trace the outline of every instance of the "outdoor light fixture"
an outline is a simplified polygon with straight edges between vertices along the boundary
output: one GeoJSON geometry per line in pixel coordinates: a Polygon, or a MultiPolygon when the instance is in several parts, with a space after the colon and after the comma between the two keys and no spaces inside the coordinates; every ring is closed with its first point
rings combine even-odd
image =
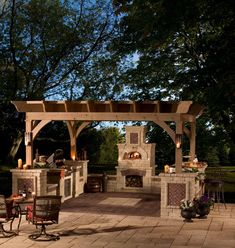
{"type": "Polygon", "coordinates": [[[76,159],[76,153],[73,151],[71,151],[71,158],[74,162],[76,159]]]}
{"type": "Polygon", "coordinates": [[[182,139],[182,135],[180,134],[176,134],[175,141],[176,148],[179,148],[177,149],[181,148],[182,139]]]}
{"type": "Polygon", "coordinates": [[[25,132],[25,146],[27,146],[31,145],[32,139],[32,132],[25,132]]]}

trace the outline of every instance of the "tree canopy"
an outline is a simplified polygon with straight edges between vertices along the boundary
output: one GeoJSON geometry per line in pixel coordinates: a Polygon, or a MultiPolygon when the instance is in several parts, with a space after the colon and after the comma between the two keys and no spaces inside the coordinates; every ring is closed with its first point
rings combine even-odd
{"type": "MultiPolygon", "coordinates": [[[[51,96],[73,98],[92,97],[87,92],[91,85],[88,86],[88,81],[92,74],[88,69],[93,69],[98,61],[103,62],[105,56],[109,56],[106,47],[108,42],[108,38],[114,31],[115,19],[110,18],[111,12],[110,7],[104,0],[97,3],[94,1],[61,1],[57,0],[53,1],[46,0],[46,1],[33,0],[29,1],[24,0],[14,1],[6,1],[2,7],[0,23],[1,29],[1,41],[0,45],[1,63],[1,93],[5,99],[44,99],[51,96]],[[60,89],[64,89],[67,91],[62,93],[60,89]],[[85,77],[87,72],[89,76],[85,77]]],[[[100,90],[101,97],[105,95],[100,90]]],[[[98,86],[95,91],[100,91],[98,86]]]]}
{"type": "Polygon", "coordinates": [[[235,37],[234,5],[233,1],[203,0],[193,0],[187,1],[181,0],[173,1],[167,0],[127,1],[115,0],[116,14],[120,16],[120,36],[114,40],[113,48],[116,52],[116,56],[121,60],[131,55],[137,58],[133,67],[128,68],[123,75],[122,80],[126,83],[126,87],[130,89],[127,93],[127,98],[140,100],[147,99],[151,100],[160,99],[192,100],[201,103],[206,106],[203,118],[211,125],[205,125],[204,129],[208,129],[218,138],[222,133],[229,144],[232,152],[235,142],[234,103],[235,91],[234,68],[235,48],[233,44],[235,37]]]}
{"type": "MultiPolygon", "coordinates": [[[[192,100],[206,105],[205,112],[198,126],[198,147],[202,159],[207,159],[212,147],[214,147],[211,157],[216,161],[233,161],[235,146],[234,101],[235,92],[234,71],[234,40],[235,36],[234,5],[232,0],[145,0],[115,0],[111,1],[103,0],[99,1],[87,0],[56,0],[52,1],[28,0],[3,0],[0,4],[0,102],[0,138],[5,141],[1,148],[4,154],[9,153],[9,158],[14,158],[22,140],[24,129],[24,116],[16,112],[9,100],[40,100],[47,99],[60,100],[87,100],[91,99],[106,100],[192,100]],[[206,134],[207,139],[199,134],[206,134]]],[[[150,130],[159,135],[159,130],[152,125],[150,130]]],[[[167,142],[166,136],[162,132],[160,136],[167,142]]],[[[2,154],[0,160],[6,157],[2,154]]]]}
{"type": "Polygon", "coordinates": [[[115,33],[115,18],[112,13],[111,3],[107,1],[86,1],[82,0],[74,1],[47,0],[43,1],[37,0],[17,0],[7,1],[1,1],[0,8],[0,94],[1,104],[0,113],[4,122],[0,124],[0,130],[7,128],[13,131],[12,138],[8,145],[12,147],[8,155],[13,158],[22,140],[24,124],[24,119],[21,114],[17,114],[10,104],[10,100],[22,100],[65,99],[67,100],[92,99],[96,98],[101,99],[105,98],[109,93],[111,98],[113,90],[109,89],[115,86],[114,80],[115,76],[112,63],[106,66],[102,66],[110,56],[107,47],[111,38],[115,33]],[[10,122],[12,117],[15,123],[10,122]],[[14,126],[18,126],[17,130],[14,126]]]}

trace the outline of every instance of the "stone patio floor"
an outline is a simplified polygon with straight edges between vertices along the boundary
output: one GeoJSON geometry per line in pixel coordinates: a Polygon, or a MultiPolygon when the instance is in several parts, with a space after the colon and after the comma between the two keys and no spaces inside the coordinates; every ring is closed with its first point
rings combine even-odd
{"type": "Polygon", "coordinates": [[[160,218],[160,204],[158,195],[129,193],[92,193],[88,194],[83,194],[77,198],[69,200],[63,203],[60,215],[59,224],[47,227],[48,232],[60,233],[60,240],[47,242],[36,242],[28,239],[28,235],[35,231],[35,227],[24,219],[22,222],[19,235],[12,238],[4,238],[0,239],[0,248],[20,248],[37,247],[60,248],[99,248],[103,247],[108,248],[150,248],[154,247],[165,248],[218,248],[235,248],[235,204],[226,204],[227,209],[223,204],[215,204],[215,206],[206,219],[195,218],[191,223],[184,222],[182,218],[176,219],[168,219],[160,218]]]}

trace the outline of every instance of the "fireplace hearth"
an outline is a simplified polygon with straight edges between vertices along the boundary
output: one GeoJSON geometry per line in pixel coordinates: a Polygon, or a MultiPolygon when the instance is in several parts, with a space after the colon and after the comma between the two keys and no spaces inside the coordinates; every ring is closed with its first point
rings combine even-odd
{"type": "Polygon", "coordinates": [[[138,187],[142,188],[143,186],[143,178],[142,176],[134,175],[128,175],[128,177],[127,175],[125,179],[126,185],[124,186],[128,187],[132,187],[136,188],[134,187],[140,188],[138,187]]]}
{"type": "Polygon", "coordinates": [[[155,176],[155,144],[146,143],[146,127],[142,126],[126,126],[126,142],[118,145],[118,149],[119,153],[117,171],[117,183],[116,187],[117,191],[121,191],[128,192],[126,191],[137,192],[149,192],[151,188],[152,177],[155,176]]]}

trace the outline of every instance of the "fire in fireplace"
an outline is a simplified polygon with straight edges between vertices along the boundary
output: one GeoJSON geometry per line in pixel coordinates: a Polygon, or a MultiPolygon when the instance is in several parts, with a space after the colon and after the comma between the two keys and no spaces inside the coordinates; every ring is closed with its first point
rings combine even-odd
{"type": "Polygon", "coordinates": [[[143,187],[143,177],[138,175],[128,175],[125,177],[126,185],[124,186],[129,187],[136,187],[140,188],[143,187]]]}
{"type": "Polygon", "coordinates": [[[124,155],[124,159],[141,159],[141,154],[139,152],[135,151],[129,153],[125,153],[124,155]]]}

